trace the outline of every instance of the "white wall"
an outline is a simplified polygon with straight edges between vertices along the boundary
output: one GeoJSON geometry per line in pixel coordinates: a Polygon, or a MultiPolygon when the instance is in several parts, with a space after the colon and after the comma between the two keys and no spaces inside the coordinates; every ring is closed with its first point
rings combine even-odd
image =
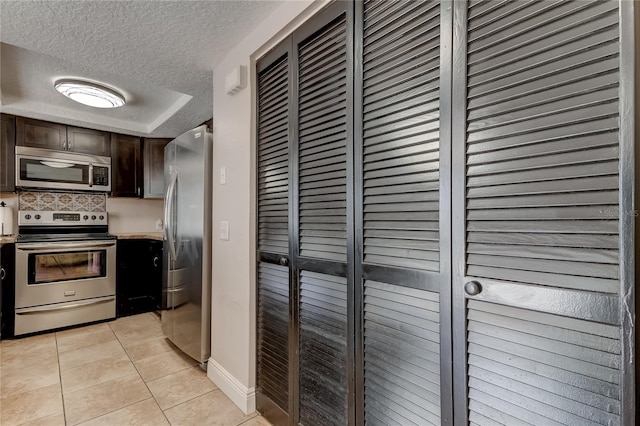
{"type": "Polygon", "coordinates": [[[2,192],[4,193],[0,193],[0,202],[3,201],[6,205],[12,209],[13,213],[13,229],[12,234],[17,234],[17,213],[19,205],[19,201],[17,193],[6,193],[2,192]]]}
{"type": "Polygon", "coordinates": [[[254,109],[255,91],[255,60],[291,32],[310,16],[325,5],[327,1],[287,1],[231,51],[226,58],[214,68],[213,86],[214,147],[213,238],[212,316],[212,353],[209,365],[209,375],[228,396],[245,411],[253,411],[252,402],[242,401],[241,391],[248,400],[255,384],[255,180],[255,113],[254,109]],[[250,76],[247,88],[234,95],[226,95],[225,90],[225,76],[238,65],[246,66],[250,76]],[[229,240],[220,240],[219,235],[220,221],[229,221],[229,240]],[[220,169],[226,166],[226,184],[220,185],[220,169]]]}
{"type": "Polygon", "coordinates": [[[135,233],[162,232],[155,228],[156,221],[163,218],[163,199],[113,198],[107,197],[107,211],[109,214],[109,232],[114,234],[127,233],[135,233]]]}

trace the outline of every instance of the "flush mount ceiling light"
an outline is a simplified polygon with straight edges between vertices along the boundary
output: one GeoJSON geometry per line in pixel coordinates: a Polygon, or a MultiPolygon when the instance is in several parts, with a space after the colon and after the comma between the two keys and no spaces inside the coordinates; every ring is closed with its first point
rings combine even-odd
{"type": "Polygon", "coordinates": [[[123,95],[111,89],[98,84],[79,80],[63,79],[55,82],[54,86],[56,90],[65,96],[79,103],[90,106],[100,108],[115,108],[125,105],[125,100],[123,95]]]}

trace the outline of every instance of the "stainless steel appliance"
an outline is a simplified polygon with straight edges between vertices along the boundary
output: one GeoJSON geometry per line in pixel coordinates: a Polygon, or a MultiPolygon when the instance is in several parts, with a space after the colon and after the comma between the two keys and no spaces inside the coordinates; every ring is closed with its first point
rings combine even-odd
{"type": "Polygon", "coordinates": [[[16,146],[16,186],[22,188],[31,188],[77,190],[105,192],[111,191],[111,157],[96,156],[20,146],[16,146]]]}
{"type": "Polygon", "coordinates": [[[16,243],[15,268],[15,336],[106,319],[115,318],[116,306],[116,238],[108,234],[108,222],[107,213],[87,212],[19,211],[18,219],[19,233],[16,243]]]}
{"type": "Polygon", "coordinates": [[[200,126],[175,139],[165,147],[165,174],[164,255],[162,329],[167,337],[184,352],[201,363],[205,363],[210,355],[211,265],[211,227],[212,135],[206,131],[206,126],[200,126]]]}

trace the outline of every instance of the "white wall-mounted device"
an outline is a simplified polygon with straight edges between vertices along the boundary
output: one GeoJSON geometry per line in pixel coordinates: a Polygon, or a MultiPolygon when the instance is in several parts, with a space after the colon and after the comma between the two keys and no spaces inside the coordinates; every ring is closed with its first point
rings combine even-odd
{"type": "Polygon", "coordinates": [[[232,95],[238,92],[246,87],[247,83],[247,74],[245,66],[239,65],[226,75],[225,80],[225,87],[226,93],[232,95]]]}

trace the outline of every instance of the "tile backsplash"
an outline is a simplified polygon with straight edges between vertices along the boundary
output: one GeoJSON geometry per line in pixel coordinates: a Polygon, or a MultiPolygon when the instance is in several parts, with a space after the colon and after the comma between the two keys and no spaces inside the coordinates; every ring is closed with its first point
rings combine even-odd
{"type": "Polygon", "coordinates": [[[73,193],[65,192],[23,191],[19,193],[19,210],[34,211],[79,211],[102,212],[106,212],[106,194],[73,193]]]}

